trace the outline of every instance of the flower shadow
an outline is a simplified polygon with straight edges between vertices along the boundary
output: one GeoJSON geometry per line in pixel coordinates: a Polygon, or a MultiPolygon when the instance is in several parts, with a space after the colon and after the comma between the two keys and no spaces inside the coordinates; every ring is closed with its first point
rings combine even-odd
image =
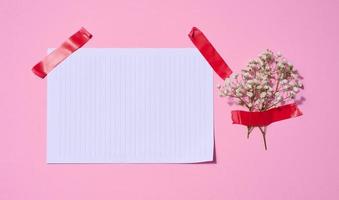
{"type": "Polygon", "coordinates": [[[303,96],[302,96],[294,101],[296,102],[295,103],[298,105],[302,105],[306,100],[307,99],[303,96]]]}

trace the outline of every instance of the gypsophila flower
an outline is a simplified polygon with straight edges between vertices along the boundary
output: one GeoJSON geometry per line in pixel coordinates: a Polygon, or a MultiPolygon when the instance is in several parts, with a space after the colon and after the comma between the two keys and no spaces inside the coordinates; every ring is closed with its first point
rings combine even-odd
{"type": "Polygon", "coordinates": [[[248,92],[246,93],[248,97],[252,97],[253,95],[253,93],[252,92],[248,92]]]}
{"type": "Polygon", "coordinates": [[[235,73],[225,80],[224,85],[218,88],[222,97],[241,98],[243,99],[238,103],[252,109],[250,111],[262,111],[279,106],[295,98],[296,94],[304,87],[301,81],[301,77],[294,68],[293,64],[289,62],[279,53],[275,54],[270,50],[266,50],[256,59],[251,60],[239,75],[235,73]]]}
{"type": "MultiPolygon", "coordinates": [[[[251,60],[243,70],[238,74],[235,73],[225,80],[224,85],[218,87],[219,93],[221,97],[229,97],[237,103],[238,105],[247,107],[251,111],[265,111],[275,107],[281,106],[294,100],[301,89],[304,89],[302,78],[294,67],[292,63],[288,62],[280,53],[274,54],[271,50],[267,50],[259,55],[257,59],[251,60]]],[[[248,137],[253,128],[253,127],[248,126],[248,137]]],[[[260,129],[264,135],[265,133],[260,129]]]]}

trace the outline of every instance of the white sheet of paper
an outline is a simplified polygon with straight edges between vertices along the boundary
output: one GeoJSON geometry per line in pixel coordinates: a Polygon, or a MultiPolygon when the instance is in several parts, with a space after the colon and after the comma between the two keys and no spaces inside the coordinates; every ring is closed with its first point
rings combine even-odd
{"type": "Polygon", "coordinates": [[[214,140],[213,133],[213,78],[212,69],[198,51],[192,48],[81,48],[48,74],[47,117],[47,163],[188,163],[213,161],[214,140]]]}

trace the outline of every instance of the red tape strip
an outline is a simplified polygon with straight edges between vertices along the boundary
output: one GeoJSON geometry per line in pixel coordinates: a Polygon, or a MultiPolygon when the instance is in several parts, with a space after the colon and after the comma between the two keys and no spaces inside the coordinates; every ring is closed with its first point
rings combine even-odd
{"type": "Polygon", "coordinates": [[[291,118],[297,117],[302,115],[302,113],[298,108],[296,104],[287,104],[289,105],[285,105],[265,111],[261,112],[251,112],[236,110],[232,111],[232,116],[233,124],[240,124],[248,126],[266,126],[274,122],[275,122],[291,118]]]}
{"type": "Polygon", "coordinates": [[[223,79],[225,79],[231,75],[232,71],[226,63],[213,46],[206,37],[198,28],[195,27],[194,26],[189,34],[189,37],[193,43],[198,49],[212,67],[217,74],[223,79]]]}
{"type": "Polygon", "coordinates": [[[35,65],[32,69],[33,72],[38,76],[42,78],[43,78],[51,71],[60,63],[78,49],[88,42],[88,40],[93,37],[92,36],[85,28],[81,28],[79,31],[74,34],[67,40],[58,48],[48,55],[41,61],[35,65]]]}

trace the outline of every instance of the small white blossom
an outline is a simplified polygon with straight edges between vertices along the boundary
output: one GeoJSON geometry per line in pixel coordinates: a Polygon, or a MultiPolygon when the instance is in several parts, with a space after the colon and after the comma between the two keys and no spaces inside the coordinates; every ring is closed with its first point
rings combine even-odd
{"type": "Polygon", "coordinates": [[[296,94],[294,91],[290,91],[289,94],[290,97],[293,98],[297,95],[296,94]]]}
{"type": "Polygon", "coordinates": [[[284,78],[281,82],[281,84],[287,84],[289,82],[285,79],[284,78]]]}
{"type": "Polygon", "coordinates": [[[254,80],[249,80],[248,79],[247,84],[253,84],[254,82],[254,80]]]}
{"type": "Polygon", "coordinates": [[[237,73],[233,73],[230,77],[232,79],[237,79],[238,78],[238,74],[237,73]]]}
{"type": "Polygon", "coordinates": [[[304,85],[300,82],[302,81],[297,81],[297,86],[300,88],[304,87],[302,86],[304,85]]]}
{"type": "Polygon", "coordinates": [[[253,93],[252,92],[248,92],[245,94],[249,97],[252,97],[253,95],[253,93]]]}
{"type": "Polygon", "coordinates": [[[296,94],[299,90],[299,88],[297,87],[293,87],[293,90],[296,94]]]}

